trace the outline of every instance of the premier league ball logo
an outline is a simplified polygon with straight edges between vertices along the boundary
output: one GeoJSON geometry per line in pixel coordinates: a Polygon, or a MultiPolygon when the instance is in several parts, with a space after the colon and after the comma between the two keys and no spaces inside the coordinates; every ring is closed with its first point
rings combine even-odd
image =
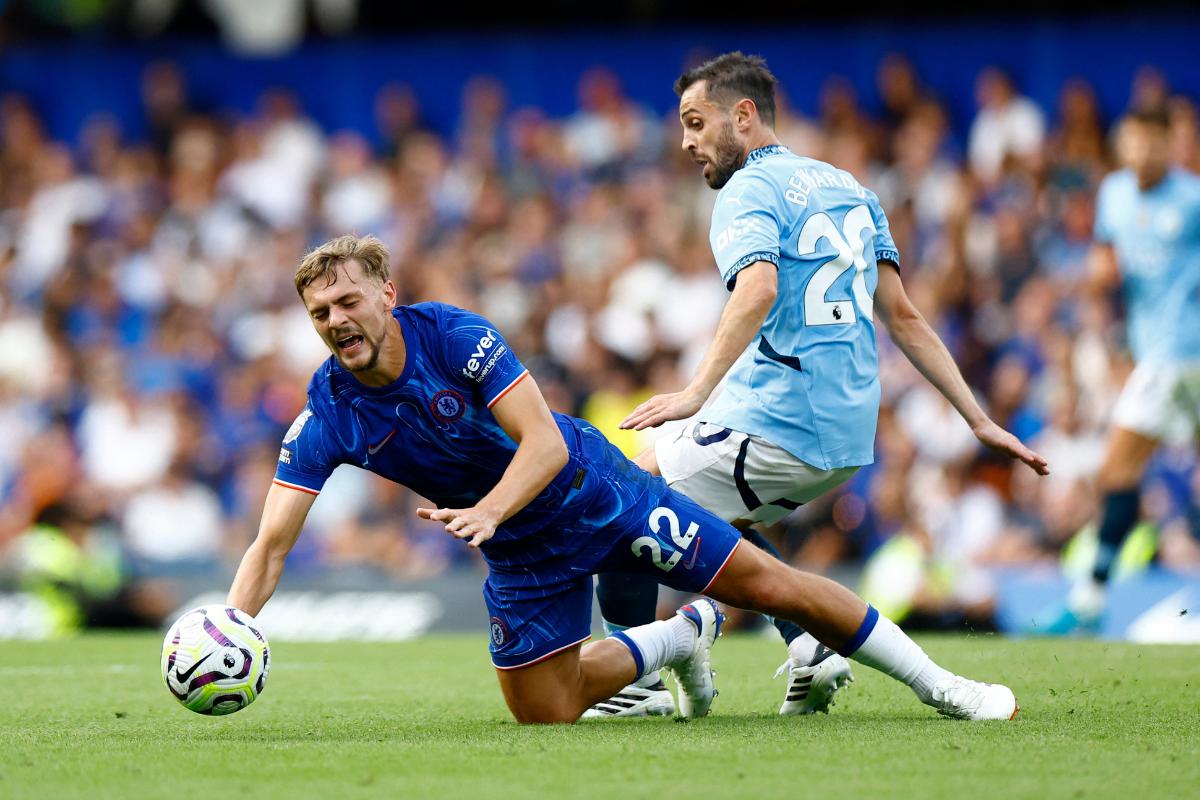
{"type": "Polygon", "coordinates": [[[442,390],[435,394],[430,403],[430,408],[435,417],[445,423],[453,422],[462,417],[465,411],[465,400],[461,394],[452,390],[442,390]]]}

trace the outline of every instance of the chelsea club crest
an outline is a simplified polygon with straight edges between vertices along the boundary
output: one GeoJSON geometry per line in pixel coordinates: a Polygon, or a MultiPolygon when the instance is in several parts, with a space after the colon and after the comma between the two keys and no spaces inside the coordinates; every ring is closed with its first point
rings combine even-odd
{"type": "Polygon", "coordinates": [[[462,395],[455,391],[447,389],[437,392],[433,397],[429,405],[430,409],[436,418],[443,422],[453,422],[462,417],[465,412],[466,403],[462,395]]]}
{"type": "Polygon", "coordinates": [[[500,618],[493,616],[490,620],[490,633],[493,644],[497,647],[503,646],[507,638],[507,630],[505,624],[500,618]]]}

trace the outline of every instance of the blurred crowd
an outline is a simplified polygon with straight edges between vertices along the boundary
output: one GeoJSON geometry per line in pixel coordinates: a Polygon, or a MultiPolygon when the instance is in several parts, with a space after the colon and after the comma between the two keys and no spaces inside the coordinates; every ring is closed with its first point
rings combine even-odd
{"type": "MultiPolygon", "coordinates": [[[[440,300],[477,310],[494,321],[532,371],[555,408],[591,419],[632,455],[651,438],[617,430],[619,419],[651,393],[681,389],[703,353],[726,299],[706,238],[714,195],[679,148],[680,124],[629,101],[614,75],[599,67],[580,78],[577,111],[563,119],[508,104],[503,86],[484,76],[465,84],[457,130],[437,133],[410,87],[390,84],[375,99],[380,146],[355,132],[319,129],[286,91],[270,91],[251,115],[198,113],[179,68],[159,62],[143,74],[142,94],[151,140],[128,141],[112,118],[95,117],[75,143],[48,139],[37,109],[19,95],[0,98],[0,581],[58,590],[66,618],[118,603],[127,615],[156,620],[172,601],[154,588],[163,577],[227,573],[253,536],[282,435],[302,406],[310,372],[327,356],[293,290],[292,273],[305,249],[342,232],[378,235],[388,244],[401,301],[440,300]]],[[[1043,479],[980,450],[967,427],[880,332],[883,399],[875,463],[835,494],[807,506],[770,532],[794,564],[823,572],[866,562],[863,589],[896,616],[987,620],[995,595],[995,568],[1054,562],[1097,514],[1092,479],[1101,462],[1109,413],[1129,368],[1119,300],[1085,293],[1096,187],[1114,164],[1114,123],[1125,108],[1102,109],[1086,82],[1068,82],[1055,109],[1038,107],[1001,70],[987,69],[976,78],[978,110],[968,129],[954,130],[943,105],[904,58],[892,55],[878,65],[879,108],[864,108],[849,81],[831,76],[811,117],[789,108],[785,84],[776,132],[794,150],[849,170],[879,194],[901,253],[906,289],[944,339],[993,417],[1045,454],[1054,472],[1043,479]]],[[[289,573],[348,567],[398,577],[427,577],[475,561],[460,543],[416,518],[412,494],[362,471],[342,466],[328,484],[289,563],[289,573]]],[[[1192,442],[1164,449],[1145,487],[1144,512],[1159,560],[1177,566],[1200,564],[1196,527],[1200,475],[1192,442]]],[[[1166,106],[1179,166],[1200,169],[1197,107],[1148,67],[1133,77],[1128,107],[1166,106]]]]}

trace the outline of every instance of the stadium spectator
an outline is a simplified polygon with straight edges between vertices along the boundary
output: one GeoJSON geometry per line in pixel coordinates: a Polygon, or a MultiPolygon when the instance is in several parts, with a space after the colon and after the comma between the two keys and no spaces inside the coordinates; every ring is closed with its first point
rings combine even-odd
{"type": "Polygon", "coordinates": [[[1044,133],[1044,114],[1031,100],[1018,94],[1011,77],[998,68],[993,67],[982,71],[976,82],[976,96],[979,110],[971,126],[968,145],[969,162],[975,176],[986,183],[991,183],[999,177],[1006,158],[1011,156],[1020,160],[1033,161],[1040,159],[1044,133]]]}

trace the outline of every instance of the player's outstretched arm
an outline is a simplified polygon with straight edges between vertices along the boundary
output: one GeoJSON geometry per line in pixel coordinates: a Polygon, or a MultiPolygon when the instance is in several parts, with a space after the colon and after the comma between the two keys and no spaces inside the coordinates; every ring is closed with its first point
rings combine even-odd
{"type": "Polygon", "coordinates": [[[880,262],[879,281],[875,294],[874,308],[893,340],[910,361],[933,386],[946,397],[969,425],[979,441],[990,448],[1023,462],[1040,475],[1050,473],[1046,460],[1026,446],[1015,436],[991,420],[978,403],[945,345],[907,296],[896,268],[888,262],[880,262]]]}
{"type": "Polygon", "coordinates": [[[285,559],[297,540],[316,495],[308,492],[289,488],[276,483],[271,485],[266,500],[257,537],[243,556],[225,604],[256,616],[275,590],[283,570],[285,559]]]}
{"type": "Polygon", "coordinates": [[[759,332],[777,297],[778,285],[777,267],[769,261],[758,261],[738,272],[733,292],[722,314],[713,340],[689,385],[681,392],[657,395],[638,406],[619,426],[623,429],[643,430],[673,420],[689,418],[699,410],[736,360],[759,332]]]}
{"type": "Polygon", "coordinates": [[[518,446],[512,460],[495,487],[471,509],[441,509],[419,508],[416,513],[422,518],[446,523],[445,529],[459,539],[467,539],[470,547],[476,547],[491,538],[498,526],[532,501],[555,477],[567,463],[569,456],[563,437],[544,398],[532,376],[527,375],[490,408],[495,419],[518,446]]]}

